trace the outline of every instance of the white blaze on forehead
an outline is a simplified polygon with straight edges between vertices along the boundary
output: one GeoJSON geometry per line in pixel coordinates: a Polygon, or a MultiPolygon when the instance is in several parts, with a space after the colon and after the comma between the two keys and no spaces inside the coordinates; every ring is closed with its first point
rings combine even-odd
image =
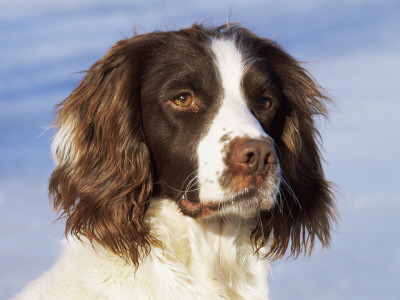
{"type": "Polygon", "coordinates": [[[262,139],[268,137],[257,120],[248,108],[245,98],[241,90],[241,84],[245,68],[243,56],[233,40],[221,39],[217,39],[212,41],[212,43],[210,47],[215,56],[215,63],[219,72],[222,88],[222,103],[204,138],[200,142],[198,147],[199,169],[198,175],[199,183],[199,192],[201,201],[221,201],[229,198],[229,194],[220,187],[219,179],[226,167],[223,160],[225,156],[224,149],[229,141],[236,137],[246,137],[258,139],[262,139]]]}

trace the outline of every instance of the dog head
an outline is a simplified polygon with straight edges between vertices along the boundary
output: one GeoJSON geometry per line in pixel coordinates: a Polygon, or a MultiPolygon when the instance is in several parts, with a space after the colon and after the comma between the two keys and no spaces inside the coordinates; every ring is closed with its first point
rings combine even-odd
{"type": "Polygon", "coordinates": [[[57,209],[67,218],[67,232],[88,237],[137,265],[140,257],[147,255],[154,241],[144,217],[152,196],[161,196],[177,202],[183,214],[193,218],[208,218],[229,215],[257,220],[251,237],[257,250],[266,245],[269,238],[273,239],[269,256],[278,257],[284,255],[291,241],[291,254],[311,250],[316,237],[325,245],[330,242],[329,229],[334,210],[330,189],[322,171],[318,140],[319,135],[313,120],[314,115],[326,115],[325,103],[328,99],[318,85],[300,64],[269,39],[260,38],[244,28],[232,25],[210,28],[195,24],[192,28],[171,32],[157,32],[140,35],[119,42],[99,61],[92,66],[74,92],[58,106],[57,131],[52,147],[57,165],[50,180],[50,194],[57,209]]]}

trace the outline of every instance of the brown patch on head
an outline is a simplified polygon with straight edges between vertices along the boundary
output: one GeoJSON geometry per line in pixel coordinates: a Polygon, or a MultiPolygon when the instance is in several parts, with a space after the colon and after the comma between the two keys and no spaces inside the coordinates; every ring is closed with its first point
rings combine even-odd
{"type": "Polygon", "coordinates": [[[210,39],[201,28],[194,27],[158,37],[162,42],[161,47],[153,50],[151,58],[146,67],[146,71],[141,79],[143,83],[141,91],[140,105],[142,116],[142,122],[144,135],[151,157],[155,185],[153,194],[179,201],[183,195],[191,201],[198,201],[198,190],[197,181],[193,180],[198,168],[197,146],[218,111],[222,92],[218,70],[215,66],[213,54],[209,47],[210,39]],[[193,100],[189,106],[176,105],[183,103],[178,99],[184,99],[188,97],[193,100]]]}

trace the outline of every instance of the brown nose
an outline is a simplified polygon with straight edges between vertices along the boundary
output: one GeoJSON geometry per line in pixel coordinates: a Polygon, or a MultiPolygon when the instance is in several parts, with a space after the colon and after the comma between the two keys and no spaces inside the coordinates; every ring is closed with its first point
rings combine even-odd
{"type": "Polygon", "coordinates": [[[265,141],[259,140],[247,140],[243,142],[238,142],[233,148],[233,159],[235,163],[244,166],[248,174],[263,173],[267,173],[271,165],[277,163],[276,153],[272,145],[265,141]]]}

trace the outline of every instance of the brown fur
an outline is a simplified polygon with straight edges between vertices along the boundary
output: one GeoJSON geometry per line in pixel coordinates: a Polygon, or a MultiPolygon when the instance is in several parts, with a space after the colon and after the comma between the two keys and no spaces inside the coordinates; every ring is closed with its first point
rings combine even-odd
{"type": "Polygon", "coordinates": [[[290,243],[290,254],[295,257],[302,252],[310,254],[314,246],[316,238],[321,242],[322,246],[330,246],[330,230],[332,221],[335,220],[335,209],[331,184],[326,180],[322,169],[319,145],[320,135],[315,125],[314,117],[327,116],[326,103],[331,101],[324,91],[307,71],[295,60],[278,46],[266,40],[260,40],[260,51],[271,57],[270,61],[277,78],[288,104],[288,111],[283,122],[283,129],[279,137],[273,136],[277,146],[279,159],[286,184],[282,184],[278,200],[279,204],[274,210],[262,213],[259,223],[251,234],[257,249],[264,247],[273,232],[273,241],[271,249],[267,256],[274,258],[283,257],[290,243]]]}
{"type": "Polygon", "coordinates": [[[327,114],[325,103],[329,100],[321,88],[307,72],[290,56],[270,40],[259,38],[245,29],[232,25],[208,29],[199,24],[192,28],[173,33],[154,33],[139,35],[119,42],[99,61],[92,66],[74,92],[58,106],[58,116],[54,125],[60,128],[68,122],[73,124],[73,139],[71,143],[77,154],[60,162],[50,178],[49,191],[55,207],[66,220],[66,233],[87,237],[138,266],[139,260],[148,254],[152,246],[160,244],[149,234],[149,228],[144,219],[145,214],[153,193],[154,174],[149,150],[146,143],[142,123],[140,101],[143,75],[146,70],[146,62],[153,54],[152,49],[161,44],[166,36],[189,36],[193,39],[206,40],[205,36],[236,36],[239,43],[250,45],[256,55],[267,57],[286,103],[282,110],[272,133],[286,184],[282,185],[279,197],[280,204],[270,211],[260,212],[261,216],[251,236],[257,251],[261,249],[273,235],[272,247],[267,257],[282,258],[290,244],[290,254],[296,257],[301,252],[310,253],[317,238],[324,246],[330,244],[330,228],[335,212],[330,185],[325,179],[321,165],[321,156],[318,146],[319,135],[313,117],[327,114]]]}
{"type": "Polygon", "coordinates": [[[73,130],[74,136],[73,145],[80,154],[76,162],[68,161],[57,166],[50,179],[49,190],[56,209],[62,212],[62,216],[67,218],[66,233],[70,232],[77,237],[85,236],[137,265],[140,257],[149,253],[151,244],[156,241],[149,235],[149,229],[143,218],[152,195],[153,185],[150,164],[150,157],[142,132],[140,107],[137,99],[140,74],[135,74],[136,70],[141,70],[140,60],[132,56],[145,57],[143,51],[149,42],[143,35],[132,39],[119,42],[98,62],[92,66],[75,91],[63,102],[58,107],[58,116],[55,125],[59,127],[72,118],[75,126],[73,130]],[[131,68],[135,63],[140,65],[131,68]]]}

